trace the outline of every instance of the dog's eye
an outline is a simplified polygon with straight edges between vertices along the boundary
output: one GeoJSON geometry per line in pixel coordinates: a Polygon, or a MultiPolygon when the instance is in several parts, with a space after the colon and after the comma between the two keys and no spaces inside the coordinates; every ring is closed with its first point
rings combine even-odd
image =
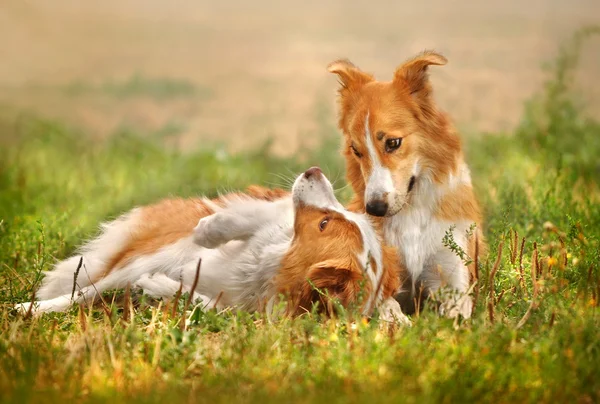
{"type": "Polygon", "coordinates": [[[402,142],[402,138],[396,138],[392,139],[387,139],[385,144],[385,148],[386,152],[390,153],[394,151],[399,148],[402,142]]]}
{"type": "Polygon", "coordinates": [[[329,221],[329,218],[324,218],[319,224],[319,228],[321,232],[324,231],[329,221]]]}
{"type": "Polygon", "coordinates": [[[362,154],[356,149],[354,145],[351,145],[351,148],[354,154],[359,158],[363,157],[362,156],[362,154]]]}

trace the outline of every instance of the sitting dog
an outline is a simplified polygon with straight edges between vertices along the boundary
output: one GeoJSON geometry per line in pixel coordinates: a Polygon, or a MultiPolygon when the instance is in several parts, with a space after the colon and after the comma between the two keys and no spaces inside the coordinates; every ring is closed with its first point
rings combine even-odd
{"type": "Polygon", "coordinates": [[[349,208],[382,218],[386,243],[397,248],[403,265],[408,272],[412,286],[409,290],[412,299],[420,293],[420,285],[424,287],[424,294],[436,293],[442,286],[448,286],[449,292],[440,308],[443,315],[470,317],[472,312],[472,301],[468,294],[476,271],[475,264],[485,248],[481,227],[482,216],[471,182],[470,171],[464,159],[460,139],[449,118],[437,108],[431,94],[432,88],[428,76],[429,66],[446,64],[446,58],[434,52],[425,52],[398,66],[391,81],[380,82],[345,59],[329,64],[328,71],[337,75],[340,83],[339,94],[339,126],[343,133],[343,151],[347,168],[347,178],[356,195],[349,208]]]}

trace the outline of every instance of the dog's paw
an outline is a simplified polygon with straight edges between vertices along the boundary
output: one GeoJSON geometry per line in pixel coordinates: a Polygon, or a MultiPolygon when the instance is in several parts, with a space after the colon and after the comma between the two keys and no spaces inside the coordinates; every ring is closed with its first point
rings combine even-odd
{"type": "Polygon", "coordinates": [[[157,299],[160,298],[168,300],[175,296],[178,290],[182,287],[180,282],[176,281],[162,273],[150,274],[147,273],[140,276],[140,277],[133,285],[134,289],[142,290],[143,294],[157,299]]]}
{"type": "Polygon", "coordinates": [[[24,315],[30,312],[33,313],[36,311],[36,303],[34,302],[23,302],[17,304],[13,307],[18,313],[24,315]]]}
{"type": "Polygon", "coordinates": [[[27,302],[23,302],[15,305],[13,309],[17,310],[20,314],[25,315],[30,314],[34,316],[38,316],[45,313],[54,312],[59,312],[66,311],[71,305],[71,301],[69,298],[62,296],[56,298],[42,301],[27,302]]]}
{"type": "MultiPolygon", "coordinates": [[[[166,297],[162,293],[162,283],[153,278],[150,274],[144,274],[132,284],[132,290],[141,290],[143,294],[151,297],[157,299],[166,297]]],[[[169,295],[168,297],[173,295],[169,295]]]]}
{"type": "Polygon", "coordinates": [[[215,248],[230,240],[227,236],[228,222],[231,220],[228,216],[222,213],[216,213],[212,215],[201,219],[194,229],[194,242],[201,247],[210,248],[215,248]]]}
{"type": "Polygon", "coordinates": [[[466,319],[470,318],[472,314],[473,306],[473,302],[470,296],[465,294],[458,297],[452,297],[448,299],[441,304],[439,309],[440,315],[450,318],[454,319],[460,316],[466,319]]]}
{"type": "Polygon", "coordinates": [[[390,297],[383,301],[378,308],[380,320],[390,323],[405,326],[411,326],[412,324],[411,320],[403,313],[399,304],[396,300],[390,297]]]}

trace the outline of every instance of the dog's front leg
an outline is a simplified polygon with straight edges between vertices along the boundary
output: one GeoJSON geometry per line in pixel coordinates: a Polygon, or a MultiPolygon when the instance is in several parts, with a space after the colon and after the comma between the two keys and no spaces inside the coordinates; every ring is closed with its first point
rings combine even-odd
{"type": "Polygon", "coordinates": [[[222,244],[232,240],[246,240],[258,231],[264,224],[280,221],[287,215],[293,215],[293,209],[290,198],[278,200],[273,202],[260,200],[253,200],[237,202],[218,212],[201,219],[198,224],[194,229],[194,242],[202,247],[211,248],[215,248],[222,244]]]}
{"type": "Polygon", "coordinates": [[[409,318],[403,313],[399,304],[394,298],[390,297],[379,304],[378,308],[379,316],[380,320],[387,322],[405,326],[411,326],[411,322],[409,318]]]}
{"type": "Polygon", "coordinates": [[[473,306],[473,301],[470,295],[471,289],[469,286],[469,272],[467,267],[459,257],[448,249],[444,249],[435,255],[435,265],[425,270],[420,279],[429,291],[432,297],[441,303],[439,309],[440,314],[449,318],[454,318],[461,316],[466,319],[471,317],[473,306]]]}

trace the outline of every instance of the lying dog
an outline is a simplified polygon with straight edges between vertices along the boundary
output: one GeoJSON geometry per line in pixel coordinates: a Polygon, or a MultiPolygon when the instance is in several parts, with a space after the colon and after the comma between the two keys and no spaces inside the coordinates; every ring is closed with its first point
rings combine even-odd
{"type": "Polygon", "coordinates": [[[339,126],[344,135],[343,151],[347,168],[347,178],[356,195],[350,206],[351,210],[364,211],[383,220],[385,242],[397,248],[411,279],[411,300],[419,293],[417,285],[423,285],[425,295],[438,290],[446,284],[452,291],[439,310],[452,317],[459,315],[470,317],[472,310],[472,300],[466,295],[476,269],[474,263],[484,247],[481,231],[481,212],[473,191],[469,170],[464,160],[459,137],[447,116],[436,108],[431,96],[432,88],[428,78],[428,66],[446,64],[446,58],[434,52],[425,52],[398,67],[391,82],[379,82],[346,60],[335,61],[327,69],[338,76],[341,86],[339,90],[339,126]],[[446,233],[451,234],[456,245],[453,252],[449,247],[452,243],[446,233]]]}
{"type": "MultiPolygon", "coordinates": [[[[347,307],[356,303],[367,316],[377,307],[385,321],[409,322],[393,297],[400,285],[397,254],[394,249],[382,246],[378,232],[367,216],[346,211],[335,198],[331,184],[317,167],[313,167],[298,177],[292,189],[292,197],[281,198],[283,191],[252,188],[249,193],[229,195],[212,201],[204,199],[171,199],[149,206],[134,209],[104,226],[101,234],[81,248],[79,254],[57,264],[53,271],[48,272],[37,295],[40,300],[33,303],[33,312],[64,311],[74,303],[92,302],[102,291],[132,285],[155,297],[171,298],[182,285],[207,307],[233,307],[254,311],[263,307],[272,308],[281,294],[288,296],[288,311],[297,314],[310,310],[315,302],[327,311],[329,299],[334,298],[347,307]],[[199,258],[203,260],[196,290],[191,291],[199,258]],[[81,258],[84,262],[77,277],[77,291],[73,294],[74,273],[81,258]]],[[[18,305],[23,312],[29,310],[30,302],[18,305]]]]}

